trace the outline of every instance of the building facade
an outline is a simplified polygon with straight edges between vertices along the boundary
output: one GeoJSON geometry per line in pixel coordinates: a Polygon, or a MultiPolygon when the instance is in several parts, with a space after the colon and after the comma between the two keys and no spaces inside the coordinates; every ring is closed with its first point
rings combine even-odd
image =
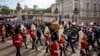
{"type": "Polygon", "coordinates": [[[100,17],[100,0],[56,0],[56,2],[54,5],[53,3],[51,7],[52,9],[52,14],[54,14],[55,7],[56,8],[58,8],[59,14],[63,16],[64,17],[73,18],[78,17],[76,18],[85,19],[83,18],[87,19],[85,18],[89,19],[88,18],[94,19],[95,18],[99,19],[100,17]],[[77,10],[78,11],[77,14],[73,11],[77,10]],[[76,17],[76,15],[77,15],[77,16],[76,17]]]}

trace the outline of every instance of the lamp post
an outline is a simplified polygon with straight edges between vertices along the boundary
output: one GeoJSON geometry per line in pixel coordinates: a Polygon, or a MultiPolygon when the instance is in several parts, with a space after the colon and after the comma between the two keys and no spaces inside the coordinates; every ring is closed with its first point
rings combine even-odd
{"type": "Polygon", "coordinates": [[[41,10],[41,23],[42,21],[42,16],[43,12],[41,10]]]}
{"type": "Polygon", "coordinates": [[[35,5],[33,6],[34,10],[34,16],[37,21],[36,17],[36,13],[37,5],[35,5]]]}
{"type": "Polygon", "coordinates": [[[56,8],[54,12],[55,15],[55,19],[57,22],[58,18],[57,17],[58,13],[57,2],[56,4],[56,8]]]}
{"type": "Polygon", "coordinates": [[[77,22],[79,21],[77,20],[79,20],[77,16],[78,16],[79,12],[79,11],[76,7],[73,12],[74,14],[74,20],[72,21],[77,22]]]}

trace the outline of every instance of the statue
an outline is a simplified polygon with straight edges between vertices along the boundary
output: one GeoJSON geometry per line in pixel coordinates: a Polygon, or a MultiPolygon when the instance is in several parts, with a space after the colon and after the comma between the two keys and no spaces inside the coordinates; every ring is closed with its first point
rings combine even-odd
{"type": "Polygon", "coordinates": [[[22,20],[21,12],[21,8],[19,2],[18,3],[16,8],[17,14],[17,18],[22,20]]]}

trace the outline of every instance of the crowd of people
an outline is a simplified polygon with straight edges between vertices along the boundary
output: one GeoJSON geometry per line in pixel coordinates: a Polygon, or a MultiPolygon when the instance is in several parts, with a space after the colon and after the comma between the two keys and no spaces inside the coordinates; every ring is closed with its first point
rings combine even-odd
{"type": "MultiPolygon", "coordinates": [[[[65,29],[67,29],[71,27],[76,27],[76,28],[78,27],[75,22],[73,23],[70,22],[69,24],[69,22],[64,24],[65,23],[59,23],[58,21],[50,22],[46,22],[36,21],[28,20],[30,21],[25,22],[27,21],[7,21],[3,22],[0,26],[0,34],[2,42],[6,42],[6,38],[8,37],[12,37],[13,43],[13,44],[16,48],[17,52],[16,50],[16,56],[21,56],[20,51],[21,46],[22,48],[22,44],[24,44],[25,48],[28,49],[27,45],[26,41],[27,43],[27,35],[29,35],[31,40],[32,40],[32,49],[36,49],[36,51],[38,51],[38,47],[37,46],[40,41],[40,43],[42,47],[45,42],[46,49],[46,53],[50,53],[50,56],[62,56],[63,53],[64,55],[65,56],[66,56],[66,52],[68,45],[69,47],[69,44],[72,49],[72,53],[76,53],[74,49],[74,45],[73,47],[71,32],[70,32],[67,34],[65,34],[63,33],[65,29]],[[42,32],[44,36],[44,40],[45,40],[43,43],[42,36],[42,32]]],[[[90,46],[92,46],[92,49],[95,51],[97,47],[100,48],[100,29],[98,25],[97,27],[95,22],[91,22],[90,25],[91,26],[86,26],[86,25],[83,21],[81,25],[80,24],[80,29],[78,33],[79,33],[79,40],[77,41],[81,56],[85,56],[85,55],[89,56],[90,54],[89,49],[90,51],[90,46]],[[97,41],[97,46],[95,46],[95,42],[97,41]]]]}

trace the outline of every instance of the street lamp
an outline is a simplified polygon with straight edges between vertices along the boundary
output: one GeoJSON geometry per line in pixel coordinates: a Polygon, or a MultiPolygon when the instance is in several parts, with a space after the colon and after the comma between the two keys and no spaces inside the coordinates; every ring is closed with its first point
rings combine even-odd
{"type": "Polygon", "coordinates": [[[34,10],[34,16],[37,21],[36,17],[36,13],[37,5],[35,5],[33,6],[34,10]]]}
{"type": "Polygon", "coordinates": [[[71,20],[76,22],[80,19],[77,18],[78,13],[79,15],[79,11],[76,7],[73,12],[74,14],[74,20],[71,20]]]}
{"type": "Polygon", "coordinates": [[[55,14],[55,20],[59,19],[57,17],[58,13],[57,2],[56,4],[56,8],[54,12],[55,14]]]}
{"type": "Polygon", "coordinates": [[[42,21],[42,16],[43,12],[41,10],[41,23],[42,21]]]}

